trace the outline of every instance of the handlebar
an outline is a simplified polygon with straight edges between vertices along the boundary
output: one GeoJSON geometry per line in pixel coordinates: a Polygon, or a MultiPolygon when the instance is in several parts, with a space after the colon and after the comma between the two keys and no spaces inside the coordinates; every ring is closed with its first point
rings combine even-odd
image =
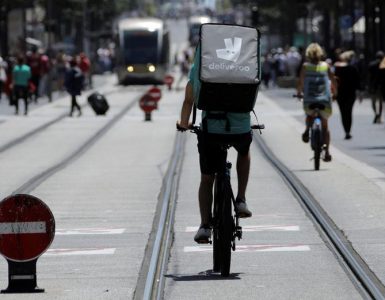
{"type": "MultiPolygon", "coordinates": [[[[197,126],[190,124],[188,128],[181,127],[178,122],[176,125],[177,132],[178,131],[179,131],[183,132],[187,130],[189,130],[194,133],[201,131],[201,130],[200,126],[197,126]]],[[[262,129],[265,129],[265,125],[263,124],[255,124],[250,126],[250,128],[253,130],[259,130],[261,132],[262,129]]]]}

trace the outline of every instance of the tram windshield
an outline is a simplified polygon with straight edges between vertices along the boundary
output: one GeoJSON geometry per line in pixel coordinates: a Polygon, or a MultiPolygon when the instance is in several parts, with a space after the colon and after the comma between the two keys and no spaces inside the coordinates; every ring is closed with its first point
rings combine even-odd
{"type": "Polygon", "coordinates": [[[158,31],[136,30],[138,31],[125,31],[123,36],[124,46],[124,59],[126,64],[141,64],[154,63],[157,61],[158,45],[158,31]]]}

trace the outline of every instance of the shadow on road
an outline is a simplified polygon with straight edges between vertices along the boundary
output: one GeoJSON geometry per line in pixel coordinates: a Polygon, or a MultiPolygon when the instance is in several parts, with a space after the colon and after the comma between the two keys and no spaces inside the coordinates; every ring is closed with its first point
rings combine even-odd
{"type": "Polygon", "coordinates": [[[222,277],[220,273],[219,272],[215,272],[212,270],[208,270],[195,274],[187,275],[173,274],[165,275],[165,277],[173,279],[175,281],[194,281],[215,280],[239,280],[242,279],[238,276],[243,273],[232,273],[227,277],[222,277]]]}

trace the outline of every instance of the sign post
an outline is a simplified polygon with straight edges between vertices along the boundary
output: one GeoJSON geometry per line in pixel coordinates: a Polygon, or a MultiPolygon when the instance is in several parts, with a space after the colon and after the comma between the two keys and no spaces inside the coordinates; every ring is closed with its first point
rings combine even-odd
{"type": "Polygon", "coordinates": [[[0,202],[0,252],[6,259],[8,263],[9,277],[8,289],[0,291],[3,293],[28,293],[45,292],[37,287],[36,266],[37,259],[46,251],[54,239],[55,231],[55,222],[53,214],[47,205],[39,199],[33,196],[25,194],[18,194],[7,197],[0,202]]]}

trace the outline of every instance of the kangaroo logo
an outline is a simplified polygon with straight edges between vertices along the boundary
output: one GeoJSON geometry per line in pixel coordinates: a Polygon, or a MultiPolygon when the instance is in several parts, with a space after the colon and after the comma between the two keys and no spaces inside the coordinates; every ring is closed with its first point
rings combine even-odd
{"type": "Polygon", "coordinates": [[[219,58],[235,62],[237,61],[240,55],[242,40],[241,38],[235,37],[234,40],[234,44],[231,38],[225,39],[224,38],[225,47],[227,48],[221,49],[217,49],[216,51],[218,59],[219,58]]]}

